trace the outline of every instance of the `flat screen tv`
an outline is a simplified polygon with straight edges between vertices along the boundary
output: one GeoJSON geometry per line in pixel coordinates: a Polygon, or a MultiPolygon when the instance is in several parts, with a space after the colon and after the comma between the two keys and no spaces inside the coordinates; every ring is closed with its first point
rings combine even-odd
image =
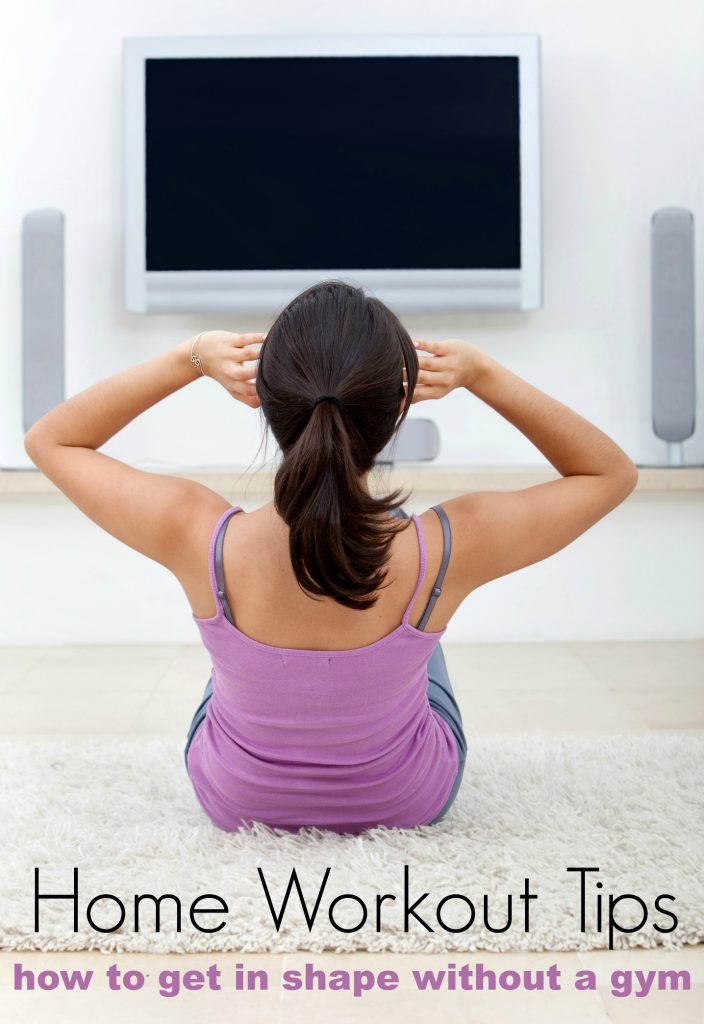
{"type": "Polygon", "coordinates": [[[231,310],[274,313],[302,289],[324,278],[339,277],[365,286],[399,312],[538,308],[542,303],[540,93],[539,36],[438,35],[246,36],[233,37],[135,38],[124,39],[125,303],[129,311],[152,313],[231,310]]]}

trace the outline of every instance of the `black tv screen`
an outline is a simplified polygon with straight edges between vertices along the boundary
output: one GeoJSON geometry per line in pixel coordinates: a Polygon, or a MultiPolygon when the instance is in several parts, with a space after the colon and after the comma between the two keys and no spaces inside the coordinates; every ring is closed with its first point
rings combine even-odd
{"type": "Polygon", "coordinates": [[[167,58],[146,59],[146,266],[149,271],[368,269],[520,269],[521,239],[518,58],[513,56],[298,56],[294,57],[167,58]]]}

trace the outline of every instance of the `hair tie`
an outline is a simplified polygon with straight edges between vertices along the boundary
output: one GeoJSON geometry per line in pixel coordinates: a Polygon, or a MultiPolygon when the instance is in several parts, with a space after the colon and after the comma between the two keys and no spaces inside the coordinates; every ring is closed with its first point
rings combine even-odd
{"type": "Polygon", "coordinates": [[[334,402],[341,409],[341,403],[336,395],[328,394],[324,394],[315,398],[313,404],[313,408],[321,402],[326,400],[334,402]]]}

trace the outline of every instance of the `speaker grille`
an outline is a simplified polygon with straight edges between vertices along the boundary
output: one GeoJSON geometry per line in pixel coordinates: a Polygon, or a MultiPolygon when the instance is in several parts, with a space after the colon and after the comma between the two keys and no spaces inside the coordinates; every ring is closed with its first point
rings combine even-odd
{"type": "Polygon", "coordinates": [[[22,223],[22,366],[23,424],[25,431],[38,419],[64,399],[64,214],[56,209],[39,209],[26,214],[22,223]]]}
{"type": "Polygon", "coordinates": [[[659,210],[653,215],[651,223],[652,333],[652,394],[653,430],[658,437],[669,442],[680,442],[691,436],[695,427],[695,309],[694,286],[694,218],[689,210],[673,207],[659,210]]]}

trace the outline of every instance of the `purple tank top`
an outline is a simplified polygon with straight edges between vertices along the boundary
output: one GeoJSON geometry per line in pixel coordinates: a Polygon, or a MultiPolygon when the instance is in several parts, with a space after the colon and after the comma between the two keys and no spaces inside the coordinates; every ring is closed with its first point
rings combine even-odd
{"type": "Polygon", "coordinates": [[[223,830],[232,831],[256,821],[295,832],[300,826],[317,826],[340,832],[359,832],[376,825],[412,827],[433,822],[448,798],[458,770],[457,745],[449,724],[430,707],[427,696],[429,658],[446,628],[432,632],[420,630],[407,621],[425,576],[427,552],[420,517],[413,515],[420,548],[420,566],[417,584],[400,625],[382,638],[360,648],[338,650],[294,649],[265,645],[243,634],[224,614],[215,571],[215,544],[225,521],[242,507],[228,508],[216,525],[209,548],[210,577],[218,612],[211,619],[193,616],[212,661],[212,696],[188,752],[188,768],[196,796],[210,819],[223,830]]]}

